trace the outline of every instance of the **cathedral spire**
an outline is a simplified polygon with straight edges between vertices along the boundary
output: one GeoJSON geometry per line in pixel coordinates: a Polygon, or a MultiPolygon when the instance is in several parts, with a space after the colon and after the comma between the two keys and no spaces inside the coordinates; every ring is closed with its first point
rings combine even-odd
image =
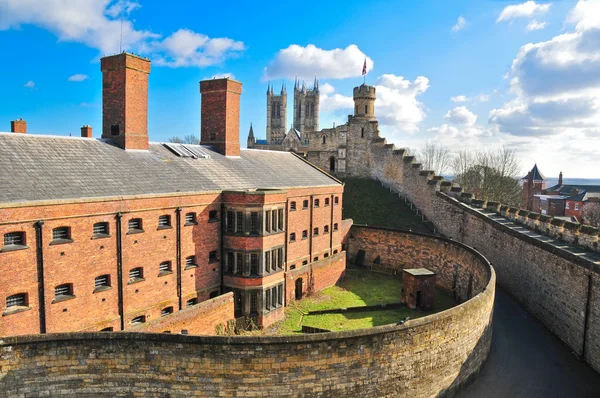
{"type": "Polygon", "coordinates": [[[294,90],[297,90],[298,88],[298,79],[296,74],[295,81],[294,90]]]}
{"type": "Polygon", "coordinates": [[[270,95],[271,93],[271,86],[270,81],[268,82],[267,95],[270,95]]]}
{"type": "Polygon", "coordinates": [[[250,141],[250,139],[254,140],[254,134],[252,124],[251,122],[248,138],[250,141]]]}
{"type": "Polygon", "coordinates": [[[314,83],[314,87],[313,87],[315,92],[318,92],[319,90],[319,85],[318,80],[316,74],[315,75],[314,83]]]}
{"type": "Polygon", "coordinates": [[[285,82],[282,82],[281,95],[286,94],[286,91],[285,82]]]}

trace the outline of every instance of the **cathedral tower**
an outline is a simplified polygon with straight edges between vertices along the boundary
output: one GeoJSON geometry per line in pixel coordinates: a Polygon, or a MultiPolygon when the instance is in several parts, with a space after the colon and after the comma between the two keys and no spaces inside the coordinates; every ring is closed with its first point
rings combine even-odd
{"type": "Polygon", "coordinates": [[[285,83],[282,83],[281,91],[279,95],[274,95],[273,86],[269,83],[267,91],[267,116],[266,139],[268,144],[278,144],[282,143],[286,133],[286,117],[287,95],[285,83]]]}
{"type": "Polygon", "coordinates": [[[315,77],[313,89],[307,89],[303,81],[301,86],[299,82],[296,78],[294,90],[294,120],[293,127],[301,133],[303,143],[305,145],[311,134],[319,130],[319,100],[320,96],[318,79],[315,77]]]}

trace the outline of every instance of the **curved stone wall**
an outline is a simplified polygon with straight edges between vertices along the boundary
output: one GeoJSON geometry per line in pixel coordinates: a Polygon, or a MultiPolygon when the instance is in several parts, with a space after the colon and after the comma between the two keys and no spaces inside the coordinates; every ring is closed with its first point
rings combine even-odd
{"type": "MultiPolygon", "coordinates": [[[[477,374],[490,350],[492,317],[496,275],[487,260],[475,251],[458,243],[431,236],[417,235],[433,248],[462,256],[452,263],[454,271],[479,275],[470,277],[473,297],[458,306],[433,315],[409,321],[402,325],[390,325],[344,332],[274,337],[233,337],[122,333],[91,333],[57,334],[11,337],[0,340],[0,389],[6,397],[31,395],[100,396],[338,396],[380,397],[393,396],[450,396],[477,374]]],[[[405,237],[411,233],[395,232],[405,237]]]]}

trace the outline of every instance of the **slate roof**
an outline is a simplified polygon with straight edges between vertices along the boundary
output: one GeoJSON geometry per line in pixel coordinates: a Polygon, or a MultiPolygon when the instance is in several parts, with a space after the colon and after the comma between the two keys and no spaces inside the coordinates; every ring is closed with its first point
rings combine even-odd
{"type": "MultiPolygon", "coordinates": [[[[559,184],[553,186],[545,189],[548,192],[557,192],[562,195],[566,195],[571,196],[572,189],[577,189],[579,193],[584,191],[589,194],[593,194],[600,193],[600,185],[574,185],[570,184],[564,185],[557,185],[559,184]]],[[[591,196],[597,196],[596,194],[591,196]]]]}
{"type": "MultiPolygon", "coordinates": [[[[545,176],[539,171],[537,164],[536,163],[531,171],[532,173],[532,177],[533,181],[541,181],[546,180],[545,176]]],[[[528,179],[528,175],[526,175],[526,176],[522,178],[522,180],[526,180],[528,179]]]]}
{"type": "Polygon", "coordinates": [[[339,185],[338,181],[289,152],[242,149],[239,157],[226,157],[203,145],[201,149],[211,157],[207,159],[177,156],[160,143],[150,143],[149,151],[125,151],[103,140],[76,137],[46,136],[26,134],[0,133],[0,203],[104,197],[229,190],[266,189],[339,185]]]}

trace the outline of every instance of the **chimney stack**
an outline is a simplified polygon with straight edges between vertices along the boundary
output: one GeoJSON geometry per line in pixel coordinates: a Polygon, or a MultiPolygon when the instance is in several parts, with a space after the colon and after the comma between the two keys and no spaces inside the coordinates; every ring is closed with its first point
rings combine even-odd
{"type": "Polygon", "coordinates": [[[148,78],[150,71],[150,60],[124,52],[112,56],[102,57],[101,66],[103,84],[102,99],[102,139],[111,139],[124,149],[148,150],[148,134],[147,130],[148,118],[148,78]]]}
{"type": "Polygon", "coordinates": [[[239,133],[240,123],[240,97],[242,90],[242,83],[227,78],[206,80],[200,82],[201,102],[201,144],[211,146],[218,152],[226,156],[240,156],[240,137],[239,133]]]}
{"type": "Polygon", "coordinates": [[[560,173],[559,171],[558,185],[561,186],[563,185],[563,175],[562,170],[560,173]]]}
{"type": "Polygon", "coordinates": [[[81,137],[88,138],[92,138],[92,127],[89,125],[85,125],[81,127],[81,137]]]}
{"type": "Polygon", "coordinates": [[[19,133],[26,134],[27,132],[27,125],[26,121],[21,118],[20,119],[12,121],[11,122],[11,132],[14,133],[19,133]]]}

